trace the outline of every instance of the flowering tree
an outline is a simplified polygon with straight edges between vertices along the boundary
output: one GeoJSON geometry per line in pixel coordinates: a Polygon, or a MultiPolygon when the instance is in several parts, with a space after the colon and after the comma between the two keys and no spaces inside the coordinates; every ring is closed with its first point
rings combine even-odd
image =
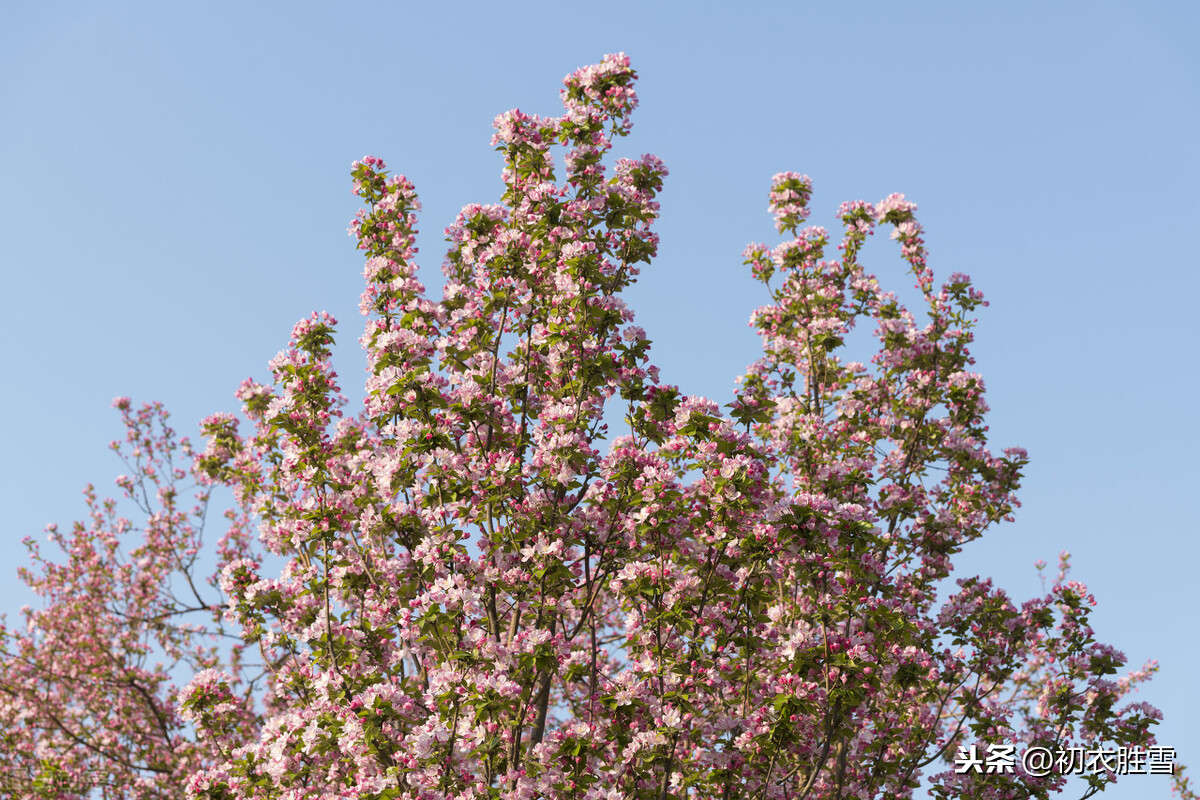
{"type": "MultiPolygon", "coordinates": [[[[235,674],[243,673],[242,645],[222,649],[213,645],[224,633],[212,589],[194,580],[209,497],[207,489],[199,491],[188,508],[187,470],[176,461],[182,455],[190,467],[191,453],[187,440],[178,441],[160,404],[134,410],[127,397],[114,402],[122,413],[127,441],[110,445],[124,458],[133,476],[123,475],[116,481],[146,520],[139,544],[126,554],[121,546],[135,531],[129,519],[117,517],[114,500],[99,501],[90,485],[85,493],[91,519],[66,533],[51,525],[50,538],[68,557],[63,565],[46,560],[33,540],[25,540],[39,571],[22,569],[21,578],[46,601],[43,610],[24,609],[25,631],[0,630],[0,794],[7,797],[81,797],[94,787],[106,787],[105,796],[151,798],[180,796],[180,776],[199,771],[222,756],[217,742],[187,736],[170,681],[172,672],[187,674],[223,666],[235,674]],[[207,627],[186,619],[200,614],[219,624],[207,627]]],[[[229,512],[229,529],[215,548],[225,563],[248,554],[244,515],[229,512]]],[[[248,705],[233,726],[243,738],[258,728],[248,705]]]]}
{"type": "MultiPolygon", "coordinates": [[[[972,312],[984,301],[962,274],[936,286],[913,205],[901,196],[843,204],[836,258],[826,229],[804,226],[813,185],[805,175],[777,174],[769,195],[782,245],[750,245],[744,259],[770,299],[752,316],[764,345],[727,410],[659,381],[646,338],[619,296],[656,253],[655,217],[666,167],[653,155],[604,165],[614,138],[629,133],[636,75],[620,54],[567,76],[560,118],[505,112],[494,121],[506,188],[500,205],[467,205],[449,229],[443,298],[430,300],[415,274],[416,191],[372,157],[354,164],[354,188],[367,204],[351,227],[366,255],[363,346],[369,357],[366,407],[348,416],[330,362],[335,320],[320,313],[295,325],[289,348],[272,361],[273,384],[243,383],[244,420],[222,413],[203,422],[208,445],[192,462],[200,503],[190,515],[179,508],[186,471],[169,462],[178,445],[159,411],[122,401],[135,476],[117,481],[148,515],[143,544],[123,557],[119,541],[130,525],[91,495],[93,521],[57,538],[69,560],[26,575],[48,607],[26,611],[26,631],[5,630],[0,715],[12,760],[0,767],[0,783],[39,796],[85,796],[91,786],[113,797],[301,798],[808,798],[908,796],[922,784],[934,797],[1044,797],[1065,787],[1063,771],[983,767],[986,749],[1149,747],[1157,710],[1119,701],[1153,666],[1113,681],[1125,658],[1091,636],[1091,596],[1062,569],[1045,596],[1018,606],[986,579],[968,577],[942,599],[955,552],[1012,513],[1025,451],[986,449],[984,383],[971,369],[972,312]],[[887,225],[915,279],[922,307],[910,311],[859,262],[865,240],[887,225]],[[212,483],[232,486],[236,503],[209,588],[193,578],[204,506],[212,483]],[[848,361],[846,335],[860,322],[875,326],[876,353],[848,361]],[[246,532],[251,519],[281,572],[269,574],[246,532]],[[166,653],[174,665],[146,666],[151,652],[166,653]],[[561,181],[550,149],[565,145],[561,181]],[[211,642],[235,631],[232,650],[211,642]]],[[[1116,778],[1103,767],[1086,776],[1090,792],[1116,778]]]]}

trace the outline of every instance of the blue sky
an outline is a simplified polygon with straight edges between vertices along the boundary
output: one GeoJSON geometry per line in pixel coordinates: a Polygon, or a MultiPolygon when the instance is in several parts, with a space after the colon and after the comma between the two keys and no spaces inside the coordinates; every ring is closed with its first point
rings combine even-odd
{"type": "MultiPolygon", "coordinates": [[[[341,320],[339,370],[350,397],[360,398],[363,362],[356,349],[361,261],[345,231],[357,206],[347,177],[352,160],[373,153],[413,179],[424,205],[420,260],[427,283],[438,283],[443,230],[463,204],[497,200],[501,164],[489,145],[493,116],[512,107],[555,115],[562,76],[611,52],[626,51],[639,73],[640,106],[618,155],[658,154],[671,170],[662,196],[661,255],[627,297],[651,339],[664,380],[724,403],[758,346],[746,318],[765,299],[740,262],[747,242],[778,242],[766,209],[769,180],[779,170],[806,172],[815,182],[813,221],[830,225],[839,202],[903,192],[919,205],[935,274],[967,272],[992,303],[981,311],[974,353],[990,390],[992,444],[1025,446],[1031,454],[1019,517],[962,554],[961,572],[991,574],[1020,601],[1040,591],[1033,562],[1071,550],[1075,574],[1098,595],[1097,636],[1127,652],[1132,666],[1157,657],[1162,671],[1140,695],[1166,711],[1159,739],[1199,766],[1196,616],[1200,609],[1195,406],[1196,188],[1200,183],[1200,59],[1195,46],[1200,8],[1190,3],[784,3],[647,6],[643,4],[416,4],[239,3],[171,4],[110,1],[14,5],[0,27],[0,264],[10,328],[0,409],[7,426],[0,484],[4,515],[0,560],[11,573],[26,559],[21,537],[83,516],[83,484],[114,494],[112,479],[123,469],[105,445],[120,434],[113,396],[165,402],[179,431],[194,436],[203,415],[237,408],[232,391],[249,374],[262,379],[295,320],[323,308],[341,320]]],[[[866,255],[883,282],[907,288],[891,243],[877,236],[866,255]]],[[[1166,796],[1162,780],[1132,776],[1110,797],[1166,796]]],[[[15,578],[0,584],[0,609],[13,613],[30,599],[15,578]]]]}

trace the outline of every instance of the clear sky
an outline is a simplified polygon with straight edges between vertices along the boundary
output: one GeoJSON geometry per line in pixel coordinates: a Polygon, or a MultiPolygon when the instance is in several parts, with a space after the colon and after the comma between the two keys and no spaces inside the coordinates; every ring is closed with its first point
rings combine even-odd
{"type": "MultiPolygon", "coordinates": [[[[165,402],[180,433],[194,436],[203,415],[238,408],[232,392],[247,375],[262,379],[296,319],[323,308],[341,320],[339,370],[350,397],[361,398],[363,359],[357,354],[361,261],[345,231],[357,206],[348,177],[351,161],[371,153],[412,178],[424,203],[420,261],[426,283],[438,284],[443,229],[463,204],[498,200],[501,163],[489,145],[492,117],[509,108],[556,115],[561,77],[612,52],[627,51],[640,75],[633,132],[618,154],[656,153],[667,163],[659,257],[627,297],[650,337],[664,380],[724,403],[758,346],[746,318],[765,298],[740,261],[747,242],[778,242],[766,207],[770,177],[786,169],[814,179],[814,222],[830,225],[839,202],[903,192],[919,205],[935,274],[967,272],[992,303],[980,313],[975,356],[988,385],[993,447],[1025,446],[1031,457],[1018,517],[963,553],[960,571],[993,575],[1019,602],[1040,592],[1033,561],[1072,551],[1075,572],[1098,596],[1097,637],[1127,652],[1132,667],[1157,657],[1162,671],[1140,695],[1165,710],[1159,738],[1200,771],[1197,517],[1196,188],[1200,183],[1200,5],[1189,2],[883,3],[445,3],[192,3],[106,2],[8,3],[0,27],[0,269],[8,330],[0,411],[6,423],[0,485],[2,508],[0,608],[12,614],[31,599],[15,578],[24,536],[84,516],[81,488],[90,481],[109,494],[121,466],[105,445],[121,434],[113,396],[165,402]]],[[[881,235],[866,256],[883,283],[908,287],[891,244],[881,235]]],[[[1131,776],[1108,797],[1167,796],[1162,780],[1131,776]]]]}

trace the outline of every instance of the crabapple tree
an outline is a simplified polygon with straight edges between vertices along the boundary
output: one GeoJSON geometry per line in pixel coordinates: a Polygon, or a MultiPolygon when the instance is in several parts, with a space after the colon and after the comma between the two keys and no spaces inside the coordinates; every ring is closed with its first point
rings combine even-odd
{"type": "MultiPolygon", "coordinates": [[[[1125,657],[1095,640],[1087,619],[1094,599],[1062,569],[1045,596],[1018,606],[987,579],[966,576],[947,594],[955,553],[1013,513],[1025,451],[987,449],[984,386],[968,350],[981,295],[961,273],[936,282],[914,205],[899,195],[839,207],[840,233],[807,224],[812,181],[792,172],[774,176],[769,199],[782,244],[749,246],[743,259],[767,300],[752,316],[764,348],[726,407],[663,382],[649,359],[650,343],[619,296],[657,252],[654,223],[666,168],[655,156],[609,161],[613,140],[629,133],[636,73],[616,54],[566,77],[561,117],[504,112],[494,122],[506,189],[497,205],[467,205],[448,229],[442,298],[431,298],[416,275],[416,189],[373,156],[353,164],[354,189],[366,204],[350,229],[366,257],[362,345],[369,359],[364,408],[350,414],[330,362],[336,322],[323,312],[297,323],[266,384],[248,380],[238,389],[243,415],[217,414],[202,423],[208,446],[185,469],[172,463],[178,445],[157,410],[120,402],[135,460],[119,484],[147,515],[142,544],[123,557],[119,543],[132,526],[92,496],[93,520],[55,538],[69,558],[25,577],[47,600],[21,630],[5,630],[0,707],[13,760],[0,767],[2,780],[44,796],[86,796],[90,785],[112,797],[617,799],[906,797],[919,790],[940,798],[1042,798],[1068,785],[1061,772],[956,769],[954,758],[989,747],[1141,747],[1153,744],[1154,707],[1121,700],[1154,666],[1115,679],[1125,657]],[[235,500],[210,587],[192,579],[204,501],[215,484],[231,487],[235,500]],[[866,240],[882,226],[902,256],[919,300],[909,309],[860,260],[866,240]],[[874,349],[853,354],[848,334],[860,324],[874,332],[874,349]],[[179,506],[190,472],[201,503],[190,513],[179,506]],[[169,655],[171,665],[148,667],[152,652],[169,655]]],[[[1087,792],[1101,789],[1117,776],[1102,768],[1085,777],[1087,792]]]]}

